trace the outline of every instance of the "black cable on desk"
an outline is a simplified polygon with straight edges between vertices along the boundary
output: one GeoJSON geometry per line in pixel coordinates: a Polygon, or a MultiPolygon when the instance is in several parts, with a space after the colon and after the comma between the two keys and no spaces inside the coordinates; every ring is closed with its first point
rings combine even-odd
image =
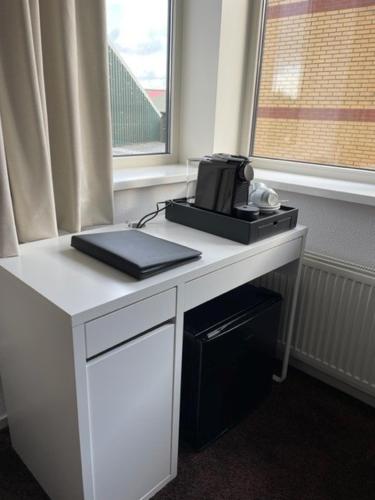
{"type": "Polygon", "coordinates": [[[157,208],[156,210],[145,215],[135,224],[131,226],[139,229],[145,227],[146,224],[157,216],[160,212],[164,211],[167,207],[173,204],[184,203],[188,202],[188,200],[190,200],[194,199],[194,197],[191,197],[187,198],[181,198],[172,200],[168,200],[156,203],[157,208]],[[164,207],[160,208],[160,207],[164,203],[164,207]]]}
{"type": "Polygon", "coordinates": [[[159,202],[156,203],[157,208],[158,209],[154,211],[147,214],[141,218],[138,222],[135,227],[137,228],[141,228],[145,227],[146,224],[157,216],[161,211],[165,210],[168,206],[172,204],[171,200],[167,201],[159,202]],[[159,206],[164,203],[164,207],[160,208],[159,207],[159,206]]]}

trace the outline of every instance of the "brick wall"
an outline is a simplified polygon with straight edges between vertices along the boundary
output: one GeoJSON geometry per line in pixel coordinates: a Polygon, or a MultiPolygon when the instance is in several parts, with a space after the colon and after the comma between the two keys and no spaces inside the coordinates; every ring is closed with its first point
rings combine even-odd
{"type": "Polygon", "coordinates": [[[307,0],[303,1],[283,0],[269,0],[258,106],[258,113],[254,149],[254,155],[356,167],[375,168],[375,0],[307,0]]]}

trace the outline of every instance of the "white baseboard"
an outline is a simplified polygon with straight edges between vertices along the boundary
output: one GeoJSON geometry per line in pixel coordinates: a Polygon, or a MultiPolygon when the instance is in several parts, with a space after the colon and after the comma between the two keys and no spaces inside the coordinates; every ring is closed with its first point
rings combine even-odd
{"type": "Polygon", "coordinates": [[[295,358],[291,357],[290,360],[290,365],[311,376],[353,397],[375,408],[375,398],[372,396],[348,384],[347,383],[325,373],[318,368],[316,368],[299,360],[295,358]]]}

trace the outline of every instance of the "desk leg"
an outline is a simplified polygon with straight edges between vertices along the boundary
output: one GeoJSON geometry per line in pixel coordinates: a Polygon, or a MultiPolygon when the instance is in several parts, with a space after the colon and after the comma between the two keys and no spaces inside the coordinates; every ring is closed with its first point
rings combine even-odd
{"type": "Polygon", "coordinates": [[[179,439],[180,398],[181,386],[182,353],[183,341],[184,309],[184,295],[185,291],[183,285],[177,285],[176,312],[175,336],[174,371],[173,402],[172,444],[171,455],[171,478],[174,478],[177,474],[179,439]]]}
{"type": "Polygon", "coordinates": [[[294,279],[293,289],[290,307],[287,329],[286,341],[282,364],[281,376],[274,375],[273,379],[277,382],[281,383],[286,379],[287,375],[291,344],[295,320],[295,316],[300,284],[301,275],[306,236],[302,238],[300,259],[292,263],[290,271],[292,280],[294,279]]]}

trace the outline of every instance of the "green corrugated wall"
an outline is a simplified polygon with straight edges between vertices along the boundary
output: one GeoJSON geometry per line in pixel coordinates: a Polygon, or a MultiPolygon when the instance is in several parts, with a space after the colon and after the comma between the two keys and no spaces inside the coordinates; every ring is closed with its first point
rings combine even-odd
{"type": "Polygon", "coordinates": [[[112,123],[112,146],[117,147],[132,144],[156,141],[160,141],[160,127],[161,117],[151,103],[149,99],[143,92],[139,84],[131,74],[111,46],[109,46],[109,70],[112,123]]]}

